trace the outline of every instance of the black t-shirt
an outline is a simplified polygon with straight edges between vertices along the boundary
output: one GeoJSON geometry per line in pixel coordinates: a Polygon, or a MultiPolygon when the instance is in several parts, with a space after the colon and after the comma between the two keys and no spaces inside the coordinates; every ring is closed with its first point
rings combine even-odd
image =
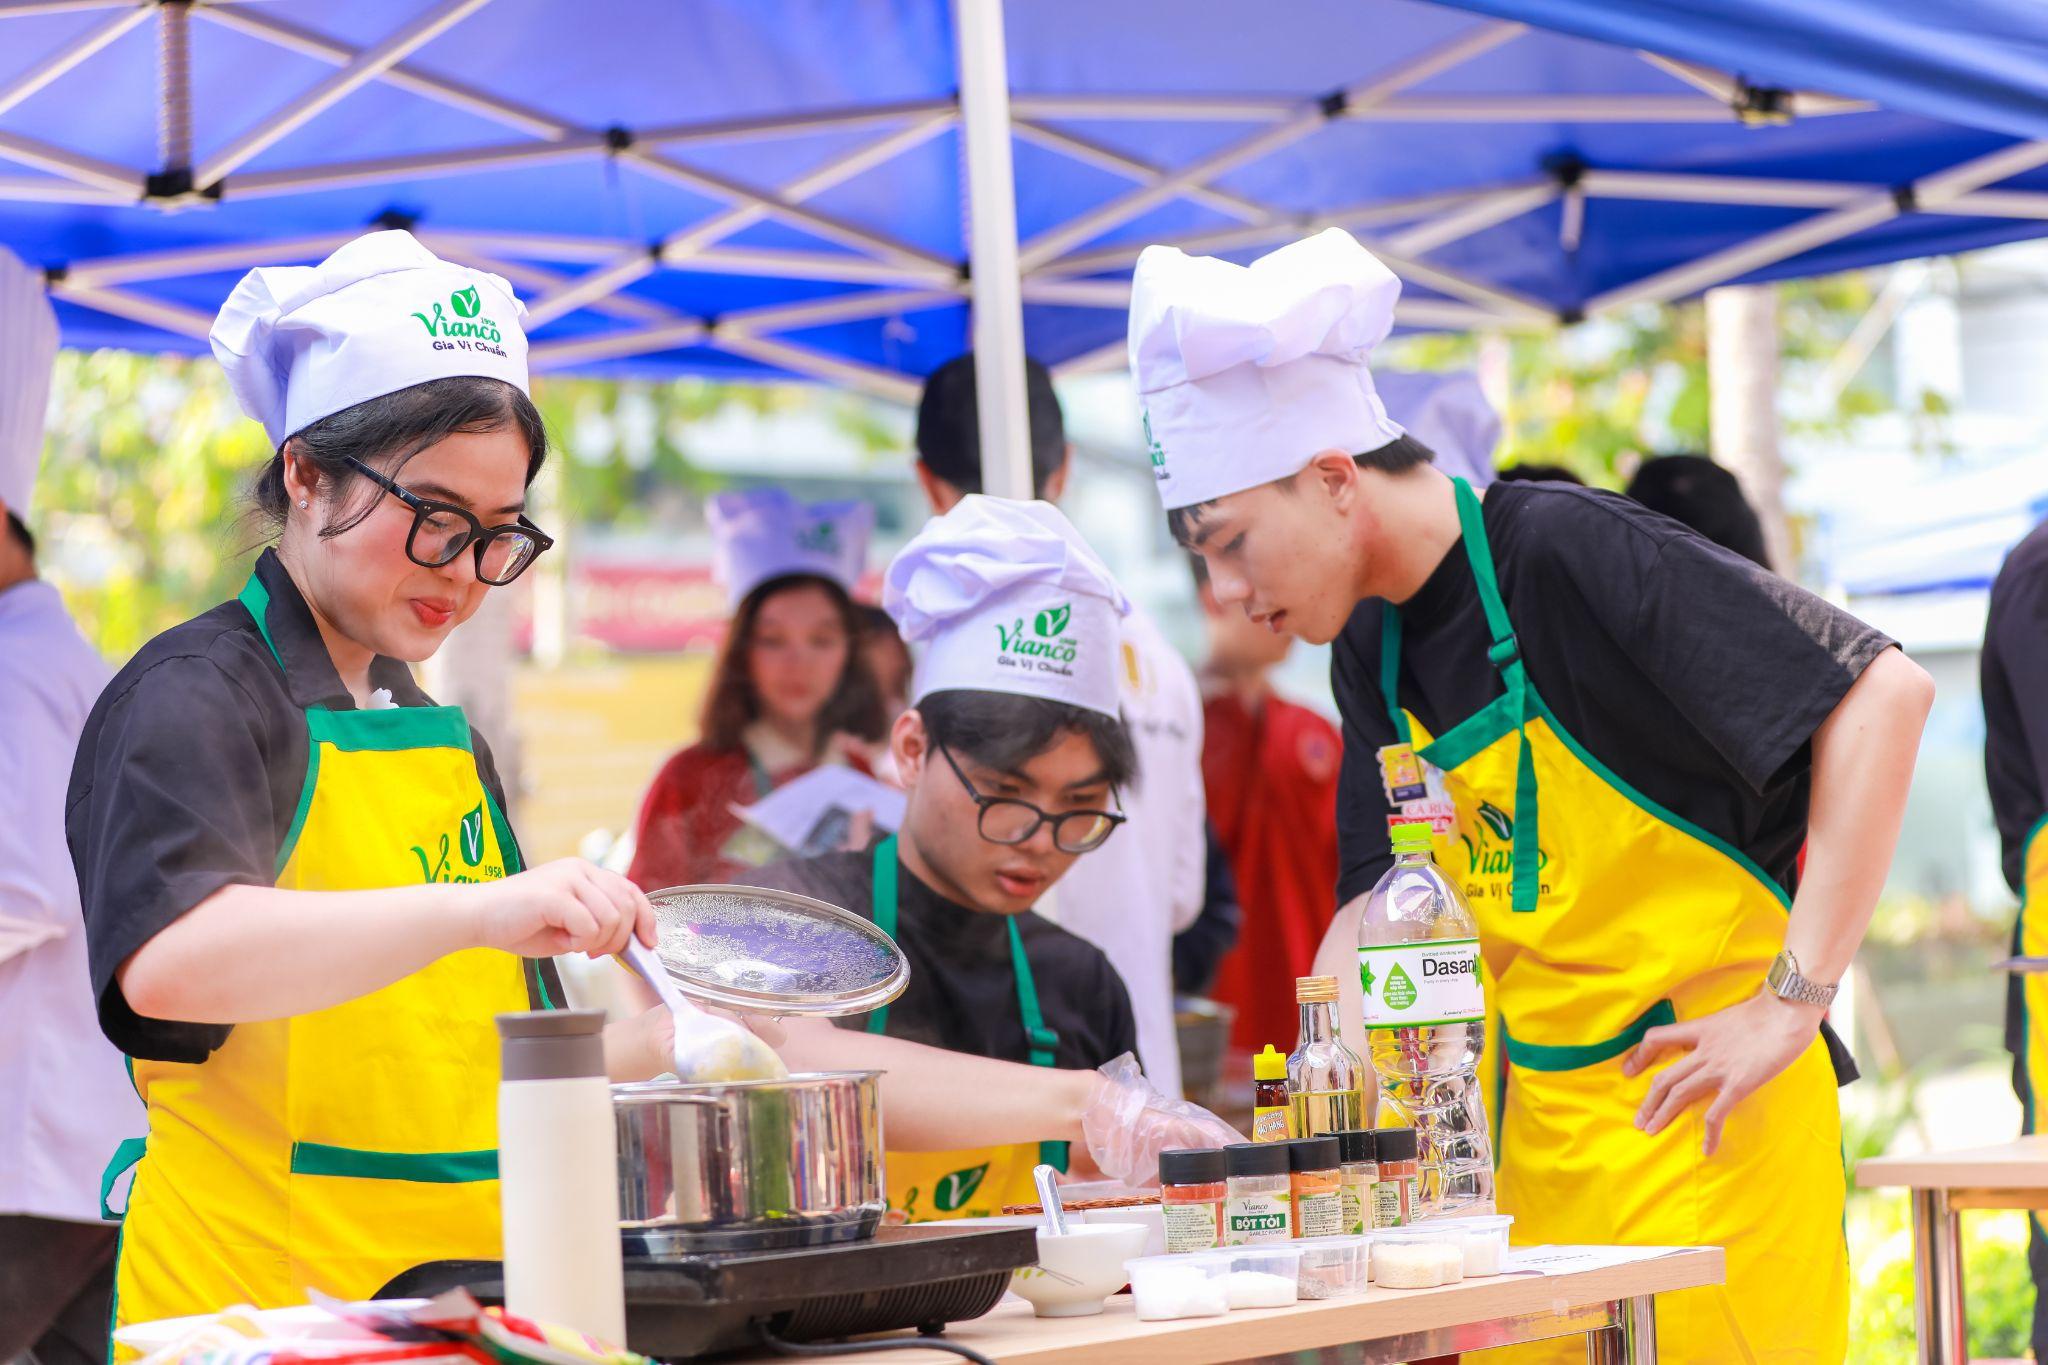
{"type": "MultiPolygon", "coordinates": [[[[2026,838],[2048,813],[2043,777],[2048,774],[2048,522],[2036,528],[2010,551],[1991,589],[1981,664],[1981,689],[1986,729],[1985,771],[1993,815],[2000,836],[2004,877],[2016,897],[2023,895],[2026,838]]],[[[2023,1046],[2022,977],[2013,974],[2007,982],[2007,1044],[2016,1054],[2023,1046]]],[[[2020,950],[2016,923],[2013,949],[2020,950]]]]}
{"type": "MultiPolygon", "coordinates": [[[[285,667],[279,666],[245,606],[232,600],[154,638],[118,673],[99,698],[84,726],[67,796],[65,829],[81,892],[91,974],[102,1030],[131,1057],[198,1063],[227,1041],[232,1026],[158,1020],[135,1014],[114,977],[119,966],[166,926],[226,885],[275,885],[277,860],[305,784],[309,745],[304,709],[354,710],[306,604],[273,552],[265,551],[254,570],[270,596],[266,622],[285,667]]],[[[372,687],[388,689],[397,705],[433,705],[401,662],[378,656],[369,670],[372,687]]],[[[484,740],[471,731],[479,775],[502,811],[506,796],[484,740]]],[[[562,996],[551,965],[543,973],[551,998],[562,996]]]]}
{"type": "Polygon", "coordinates": [[[2003,875],[2015,895],[2022,895],[2026,837],[2048,812],[2043,778],[2048,772],[2048,522],[2021,540],[2007,556],[1991,588],[1981,666],[1981,688],[1986,728],[1985,766],[1988,790],[2001,842],[2003,875]]]}
{"type": "MultiPolygon", "coordinates": [[[[1503,598],[1531,682],[1565,728],[1596,758],[1637,791],[1748,856],[1789,893],[1795,888],[1797,855],[1806,835],[1812,736],[1871,660],[1895,642],[1820,598],[1619,495],[1558,483],[1506,483],[1487,489],[1481,513],[1503,598]]],[[[1502,694],[1499,675],[1487,658],[1490,636],[1465,547],[1457,544],[1402,610],[1401,703],[1437,736],[1502,694]]],[[[1371,889],[1390,862],[1386,801],[1375,754],[1396,737],[1380,687],[1381,602],[1370,599],[1356,610],[1333,648],[1333,686],[1343,721],[1344,755],[1339,797],[1340,904],[1371,889]]]]}
{"type": "MultiPolygon", "coordinates": [[[[888,1035],[954,1051],[1014,1062],[1029,1061],[1004,915],[973,910],[942,897],[917,878],[899,859],[896,939],[910,966],[909,985],[888,1011],[888,1035]]],[[[1057,1034],[1056,1065],[1091,1070],[1137,1048],[1137,1032],[1127,989],[1105,955],[1095,946],[1031,911],[1015,918],[1033,976],[1045,1025],[1057,1034]]],[[[871,851],[849,851],[751,869],[735,879],[737,883],[797,892],[874,919],[871,851]]],[[[842,1028],[866,1029],[868,1014],[837,1019],[842,1028]]]]}

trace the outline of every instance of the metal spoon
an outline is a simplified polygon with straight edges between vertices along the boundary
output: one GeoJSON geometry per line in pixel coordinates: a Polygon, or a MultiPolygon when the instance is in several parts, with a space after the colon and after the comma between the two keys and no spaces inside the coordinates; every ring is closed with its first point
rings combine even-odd
{"type": "Polygon", "coordinates": [[[1048,1234],[1056,1236],[1068,1235],[1069,1230],[1058,1190],[1056,1169],[1049,1164],[1041,1163],[1033,1169],[1033,1178],[1039,1194],[1048,1234]]]}

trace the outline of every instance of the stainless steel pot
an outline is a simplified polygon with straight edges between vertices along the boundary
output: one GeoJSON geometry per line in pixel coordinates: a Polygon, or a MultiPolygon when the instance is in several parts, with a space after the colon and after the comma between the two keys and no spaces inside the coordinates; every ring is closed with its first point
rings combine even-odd
{"type": "Polygon", "coordinates": [[[692,1252],[766,1249],[856,1240],[872,1236],[885,1209],[878,1072],[800,1073],[783,1080],[713,1084],[661,1081],[613,1086],[623,1238],[628,1254],[662,1256],[692,1252]]]}

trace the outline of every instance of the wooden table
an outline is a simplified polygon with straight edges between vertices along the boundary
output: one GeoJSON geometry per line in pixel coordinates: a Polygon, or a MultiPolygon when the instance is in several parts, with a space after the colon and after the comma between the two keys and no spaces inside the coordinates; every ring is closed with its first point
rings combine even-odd
{"type": "MultiPolygon", "coordinates": [[[[1548,1275],[1503,1275],[1430,1290],[1405,1291],[1370,1288],[1364,1295],[1267,1310],[1242,1310],[1215,1318],[1139,1323],[1130,1295],[1114,1296],[1099,1317],[1037,1319],[1028,1305],[1008,1298],[984,1318],[950,1326],[945,1337],[1007,1365],[1202,1365],[1275,1358],[1301,1361],[1303,1351],[1331,1365],[1380,1365],[1570,1335],[1586,1335],[1588,1365],[1656,1365],[1654,1295],[1725,1282],[1723,1252],[1700,1247],[1623,1265],[1548,1275]]],[[[893,1350],[836,1356],[834,1361],[881,1365],[943,1365],[952,1355],[893,1350]]]]}
{"type": "Polygon", "coordinates": [[[1917,1156],[1876,1158],[1860,1163],[1855,1174],[1858,1186],[1868,1188],[1908,1188],[1911,1193],[1915,1256],[1916,1332],[1922,1365],[1964,1365],[1968,1358],[1959,1215],[1969,1209],[2048,1210],[2048,1134],[1993,1146],[1917,1156]]]}

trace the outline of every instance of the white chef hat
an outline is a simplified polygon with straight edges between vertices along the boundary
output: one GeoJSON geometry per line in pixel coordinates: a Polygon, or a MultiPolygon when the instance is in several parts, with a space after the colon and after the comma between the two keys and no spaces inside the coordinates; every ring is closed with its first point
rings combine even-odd
{"type": "Polygon", "coordinates": [[[1474,371],[1428,372],[1380,370],[1374,376],[1387,410],[1409,434],[1436,454],[1435,465],[1447,475],[1465,478],[1474,488],[1484,487],[1494,480],[1494,452],[1502,436],[1503,422],[1486,398],[1474,371]]]}
{"type": "Polygon", "coordinates": [[[707,519],[714,543],[714,578],[726,589],[729,608],[735,608],[752,590],[773,579],[794,574],[822,576],[851,592],[863,573],[876,513],[870,503],[854,500],[801,504],[784,489],[772,487],[718,494],[707,505],[707,519]]]}
{"type": "Polygon", "coordinates": [[[500,276],[443,261],[401,229],[366,234],[342,246],[317,267],[265,267],[250,271],[229,295],[210,333],[211,344],[245,413],[263,424],[275,447],[317,421],[362,402],[430,381],[459,376],[491,377],[528,391],[527,344],[521,321],[526,309],[500,276]]]}
{"type": "Polygon", "coordinates": [[[1167,509],[1189,506],[1292,475],[1326,448],[1357,454],[1381,447],[1403,434],[1382,405],[1366,363],[1370,350],[1388,335],[1400,286],[1394,275],[1345,231],[1333,228],[1242,266],[1157,245],[1143,251],[1134,275],[1128,346],[1131,366],[1139,390],[1155,478],[1167,509]]]}
{"type": "Polygon", "coordinates": [[[53,364],[58,345],[58,327],[41,272],[33,270],[4,248],[0,248],[0,500],[26,524],[42,449],[53,364]]]}
{"type": "Polygon", "coordinates": [[[892,561],[885,576],[883,605],[907,643],[923,646],[913,678],[912,705],[934,692],[958,689],[1001,692],[1040,697],[1117,717],[1121,619],[1131,611],[1129,601],[1101,561],[1060,511],[1044,501],[1021,502],[976,494],[964,498],[951,511],[929,523],[892,561]]]}

